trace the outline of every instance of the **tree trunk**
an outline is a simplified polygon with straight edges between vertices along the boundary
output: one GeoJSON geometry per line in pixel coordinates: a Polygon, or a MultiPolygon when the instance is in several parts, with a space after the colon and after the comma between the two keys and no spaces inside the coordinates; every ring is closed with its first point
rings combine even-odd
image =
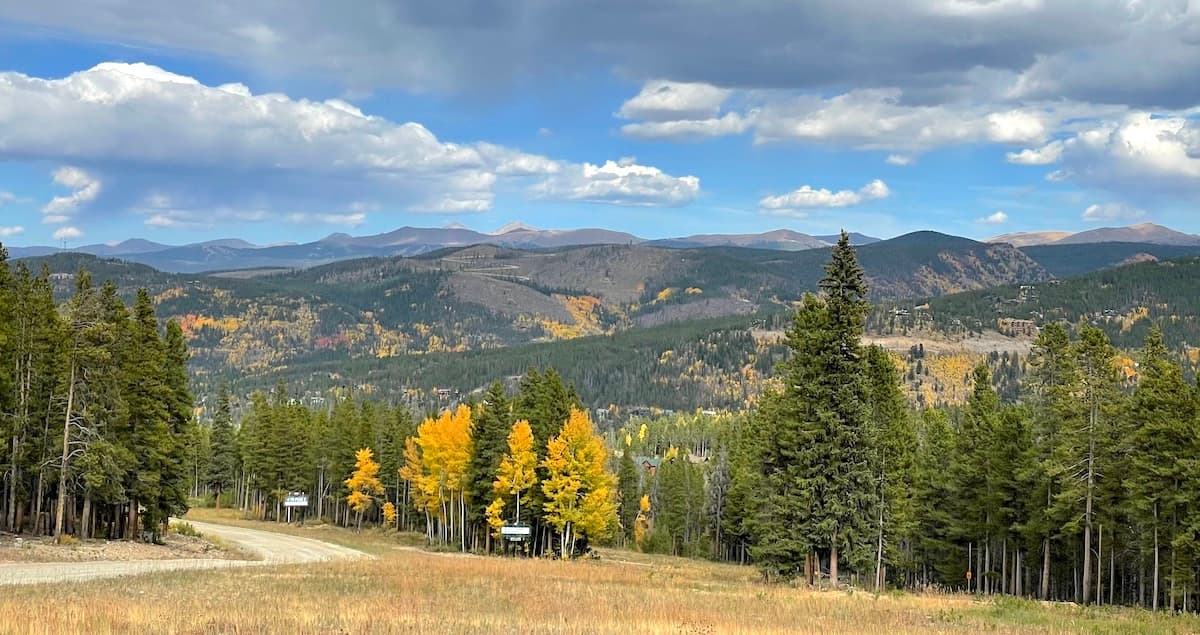
{"type": "Polygon", "coordinates": [[[832,536],[830,558],[830,578],[831,588],[837,589],[839,585],[838,570],[838,537],[836,529],[832,536]]]}
{"type": "Polygon", "coordinates": [[[73,359],[71,364],[66,411],[63,430],[63,446],[61,458],[60,477],[54,534],[55,542],[61,542],[65,517],[70,446],[70,427],[74,401],[77,365],[73,359]]]}
{"type": "Polygon", "coordinates": [[[1103,552],[1103,525],[1098,525],[1097,546],[1097,552],[1096,573],[1097,577],[1096,582],[1096,604],[1099,605],[1103,603],[1103,560],[1102,556],[1103,552]]]}
{"type": "Polygon", "coordinates": [[[1089,425],[1089,450],[1087,460],[1087,475],[1085,513],[1084,544],[1084,555],[1082,579],[1082,604],[1089,604],[1091,597],[1092,554],[1093,506],[1094,470],[1095,448],[1095,431],[1099,414],[1098,405],[1092,405],[1089,425]]]}
{"type": "Polygon", "coordinates": [[[1157,611],[1159,607],[1159,591],[1160,569],[1159,537],[1158,518],[1158,505],[1156,500],[1154,510],[1154,518],[1155,522],[1154,533],[1154,558],[1153,573],[1152,596],[1152,610],[1157,611]]]}
{"type": "Polygon", "coordinates": [[[90,539],[92,536],[92,500],[90,490],[85,493],[82,517],[79,533],[80,539],[90,539]]]}

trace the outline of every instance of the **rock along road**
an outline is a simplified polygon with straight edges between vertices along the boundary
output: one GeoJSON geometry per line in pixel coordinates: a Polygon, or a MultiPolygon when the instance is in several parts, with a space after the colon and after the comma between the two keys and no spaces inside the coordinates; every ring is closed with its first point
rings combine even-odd
{"type": "Polygon", "coordinates": [[[198,522],[187,521],[199,531],[258,555],[260,560],[191,559],[28,563],[0,564],[0,585],[73,582],[165,571],[225,568],[282,564],[298,564],[371,557],[359,551],[313,539],[293,536],[253,529],[198,522]]]}

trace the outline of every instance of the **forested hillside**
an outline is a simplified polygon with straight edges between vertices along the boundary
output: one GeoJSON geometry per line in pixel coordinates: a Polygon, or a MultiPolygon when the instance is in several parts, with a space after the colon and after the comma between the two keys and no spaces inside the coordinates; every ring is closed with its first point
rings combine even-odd
{"type": "Polygon", "coordinates": [[[1005,286],[930,299],[928,310],[935,329],[952,330],[959,327],[996,329],[1000,318],[1016,318],[1032,320],[1039,325],[1055,322],[1065,322],[1070,325],[1092,324],[1104,330],[1118,347],[1129,349],[1139,347],[1153,325],[1159,325],[1172,349],[1184,352],[1200,346],[1200,258],[1191,257],[1175,260],[1146,262],[1097,272],[1048,284],[1005,286]]]}
{"type": "MultiPolygon", "coordinates": [[[[178,320],[193,353],[191,369],[200,386],[215,386],[212,377],[247,376],[266,386],[280,376],[292,378],[339,366],[367,369],[405,366],[412,367],[414,355],[490,350],[522,344],[628,332],[678,322],[737,316],[746,324],[760,315],[788,311],[804,292],[813,290],[829,250],[785,252],[735,248],[681,249],[610,245],[530,252],[490,246],[443,250],[416,258],[382,258],[342,262],[306,270],[260,275],[242,273],[214,276],[165,274],[141,265],[66,253],[23,261],[36,272],[47,266],[59,302],[71,295],[76,272],[87,268],[99,281],[112,280],[123,298],[131,302],[136,289],[147,288],[162,318],[178,320]]],[[[877,297],[905,297],[987,287],[999,283],[1046,279],[1046,272],[1014,248],[925,233],[861,247],[863,260],[877,297]]],[[[365,375],[336,372],[322,388],[340,384],[381,386],[365,375]]],[[[734,370],[757,363],[746,345],[734,370]]],[[[518,374],[526,365],[507,364],[505,373],[518,374]]],[[[681,374],[704,374],[703,369],[681,370],[681,374]]],[[[659,347],[658,355],[677,347],[659,347]]],[[[714,403],[731,401],[722,395],[714,403]]]]}

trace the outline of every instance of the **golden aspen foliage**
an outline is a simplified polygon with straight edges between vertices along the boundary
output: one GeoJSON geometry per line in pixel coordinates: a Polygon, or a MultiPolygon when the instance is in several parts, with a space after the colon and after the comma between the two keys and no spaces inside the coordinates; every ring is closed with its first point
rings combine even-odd
{"type": "Polygon", "coordinates": [[[599,537],[612,527],[616,519],[617,504],[615,499],[616,477],[606,470],[607,452],[603,440],[596,433],[587,412],[573,409],[560,434],[548,441],[546,458],[542,464],[547,469],[547,476],[541,486],[546,499],[544,507],[546,521],[558,530],[562,538],[562,554],[565,559],[571,557],[577,537],[581,534],[591,538],[599,537]]]}
{"type": "Polygon", "coordinates": [[[413,485],[415,502],[450,531],[444,538],[452,534],[464,535],[466,496],[470,483],[469,465],[473,446],[472,437],[472,412],[469,406],[460,405],[455,411],[446,410],[436,419],[427,419],[417,428],[417,436],[406,444],[405,464],[400,474],[413,485]]]}
{"type": "Polygon", "coordinates": [[[531,489],[536,483],[537,456],[533,449],[534,441],[531,427],[528,421],[520,420],[515,423],[508,439],[509,450],[503,457],[493,487],[496,492],[517,497],[531,489]]]}
{"type": "Polygon", "coordinates": [[[390,501],[383,506],[382,511],[385,523],[390,526],[394,526],[397,518],[397,513],[396,506],[390,501]]]}
{"type": "Polygon", "coordinates": [[[485,511],[485,515],[487,523],[492,530],[494,536],[500,537],[500,528],[504,526],[503,510],[505,506],[503,498],[497,497],[488,506],[485,511]]]}
{"type": "Polygon", "coordinates": [[[649,517],[651,506],[649,495],[643,495],[639,502],[639,512],[635,520],[634,529],[634,536],[635,544],[641,549],[646,537],[649,532],[649,517]]]}
{"type": "Polygon", "coordinates": [[[352,476],[344,482],[351,493],[347,496],[347,501],[351,508],[360,514],[369,510],[373,502],[372,494],[383,494],[384,488],[378,477],[380,466],[373,458],[373,451],[367,447],[356,451],[356,469],[352,476]]]}

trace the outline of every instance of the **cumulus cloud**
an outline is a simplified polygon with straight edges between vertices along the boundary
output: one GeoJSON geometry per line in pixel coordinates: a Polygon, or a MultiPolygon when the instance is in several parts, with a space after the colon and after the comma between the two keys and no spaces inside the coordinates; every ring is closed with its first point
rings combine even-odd
{"type": "Polygon", "coordinates": [[[1018,152],[1010,152],[1006,153],[1006,158],[1008,162],[1016,164],[1029,165],[1044,165],[1057,162],[1061,156],[1063,147],[1063,141],[1057,140],[1038,148],[1030,148],[1024,149],[1018,152]]]}
{"type": "Polygon", "coordinates": [[[71,226],[68,226],[57,229],[52,236],[55,240],[63,241],[77,239],[83,237],[84,233],[78,228],[71,226]]]}
{"type": "Polygon", "coordinates": [[[703,83],[685,83],[658,80],[645,83],[639,93],[625,102],[618,113],[620,117],[627,119],[639,119],[654,122],[658,121],[703,120],[715,118],[731,91],[703,83]]]}
{"type": "Polygon", "coordinates": [[[1007,155],[1010,162],[1037,165],[1053,164],[1057,166],[1046,178],[1055,182],[1071,182],[1087,187],[1145,199],[1160,197],[1177,197],[1190,198],[1200,194],[1200,127],[1195,120],[1184,114],[1162,114],[1145,111],[1133,111],[1117,119],[1093,121],[1078,125],[1070,136],[1036,149],[1028,149],[1007,155]]]}
{"type": "Polygon", "coordinates": [[[1122,221],[1139,219],[1146,215],[1144,210],[1118,202],[1110,202],[1090,205],[1083,212],[1081,216],[1082,220],[1089,222],[1122,221]]]}
{"type": "Polygon", "coordinates": [[[53,179],[56,184],[74,190],[68,195],[55,197],[43,207],[43,221],[49,224],[60,224],[69,221],[70,217],[79,207],[96,199],[101,190],[101,182],[86,172],[78,168],[67,166],[57,169],[53,174],[53,179]]]}
{"type": "Polygon", "coordinates": [[[817,208],[841,208],[854,206],[876,200],[887,198],[891,193],[887,185],[877,178],[858,190],[848,190],[832,191],[824,188],[818,189],[807,185],[786,194],[763,198],[759,204],[760,209],[767,213],[777,215],[793,215],[817,208]]]}
{"type": "Polygon", "coordinates": [[[982,224],[999,225],[1007,223],[1010,217],[1004,211],[996,211],[995,213],[979,219],[978,222],[982,224]]]}
{"type": "Polygon", "coordinates": [[[5,238],[20,235],[26,230],[21,226],[0,226],[0,238],[5,238]]]}
{"type": "Polygon", "coordinates": [[[913,160],[912,156],[892,154],[885,159],[885,162],[890,165],[901,166],[907,166],[913,164],[913,160]]]}
{"type": "MultiPolygon", "coordinates": [[[[596,198],[617,204],[680,204],[694,197],[682,194],[690,187],[646,165],[644,169],[657,174],[619,175],[623,185],[636,182],[629,197],[618,196],[609,170],[571,163],[492,144],[444,142],[419,122],[398,123],[365,113],[343,100],[312,101],[279,94],[254,94],[242,84],[211,85],[146,64],[105,63],[60,79],[43,79],[12,72],[0,74],[0,158],[56,161],[89,168],[65,167],[54,173],[55,182],[73,191],[46,204],[43,221],[58,224],[70,223],[81,209],[103,194],[105,209],[130,209],[146,215],[146,224],[157,227],[210,226],[216,217],[281,218],[297,212],[347,225],[357,220],[346,214],[299,210],[345,209],[352,201],[384,202],[391,208],[430,212],[480,212],[489,210],[501,179],[516,181],[516,187],[567,172],[582,186],[599,179],[596,198]]],[[[574,201],[576,188],[546,187],[538,191],[541,198],[553,198],[559,192],[574,201]]]]}
{"type": "Polygon", "coordinates": [[[535,197],[596,203],[638,206],[680,206],[690,202],[699,194],[700,182],[696,176],[674,177],[657,168],[637,164],[635,160],[627,158],[619,161],[608,161],[601,165],[586,163],[564,169],[532,187],[531,191],[535,197]]]}

